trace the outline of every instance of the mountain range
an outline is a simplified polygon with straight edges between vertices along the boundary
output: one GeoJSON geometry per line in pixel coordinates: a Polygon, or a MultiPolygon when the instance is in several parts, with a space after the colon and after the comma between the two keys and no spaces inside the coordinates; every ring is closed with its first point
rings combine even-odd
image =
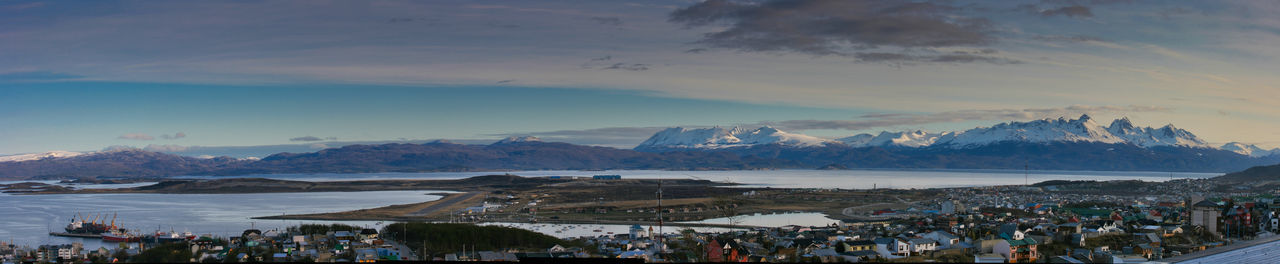
{"type": "Polygon", "coordinates": [[[489,144],[461,144],[440,140],[422,143],[359,144],[308,152],[272,154],[262,158],[193,157],[136,149],[122,149],[94,152],[54,152],[0,157],[0,180],[160,177],[186,175],[236,175],[259,174],[538,170],[596,170],[619,169],[682,170],[811,169],[879,168],[884,169],[1004,169],[1220,172],[1238,171],[1255,166],[1280,163],[1280,150],[1266,150],[1253,145],[1234,143],[1213,147],[1190,132],[1170,125],[1157,128],[1135,126],[1126,118],[1115,120],[1104,127],[1086,115],[1076,119],[1048,119],[1025,122],[1011,122],[956,132],[933,133],[922,131],[886,132],[829,139],[782,131],[775,128],[671,128],[660,131],[633,149],[586,146],[557,142],[545,142],[533,136],[511,137],[489,144]]]}
{"type": "Polygon", "coordinates": [[[232,175],[298,173],[338,173],[538,170],[595,170],[618,169],[641,170],[647,169],[692,170],[738,170],[768,168],[802,168],[801,164],[785,160],[743,156],[725,152],[695,152],[651,153],[615,148],[586,146],[555,142],[543,142],[533,137],[513,137],[488,145],[452,143],[447,141],[435,141],[422,144],[403,144],[353,145],[303,153],[278,153],[259,159],[241,159],[226,157],[205,158],[184,156],[134,149],[127,149],[86,153],[69,157],[55,157],[18,161],[0,162],[0,180],[72,179],[79,178],[134,178],[191,175],[232,175]]]}
{"type": "Polygon", "coordinates": [[[1280,149],[1265,150],[1257,146],[1234,142],[1221,146],[1212,146],[1189,131],[1170,125],[1157,128],[1136,126],[1127,118],[1116,119],[1106,126],[1101,125],[1088,115],[1083,115],[1077,119],[1045,119],[1026,122],[1011,122],[961,131],[933,133],[919,130],[896,132],[883,131],[876,135],[862,134],[834,139],[827,139],[795,133],[786,132],[767,126],[754,129],[717,127],[696,129],[670,128],[657,133],[636,147],[638,151],[656,152],[690,150],[718,150],[768,145],[776,145],[801,148],[830,146],[856,148],[874,147],[891,148],[933,148],[970,149],[1006,143],[1093,143],[1130,145],[1143,148],[1164,147],[1175,147],[1224,150],[1252,157],[1264,157],[1280,154],[1280,149]]]}

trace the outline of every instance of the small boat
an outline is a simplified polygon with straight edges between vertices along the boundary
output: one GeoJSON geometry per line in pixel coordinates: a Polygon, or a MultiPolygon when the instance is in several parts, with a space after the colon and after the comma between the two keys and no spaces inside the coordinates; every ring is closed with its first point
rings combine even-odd
{"type": "Polygon", "coordinates": [[[594,230],[592,231],[594,232],[598,232],[596,233],[601,232],[603,231],[600,229],[596,229],[594,230]]]}

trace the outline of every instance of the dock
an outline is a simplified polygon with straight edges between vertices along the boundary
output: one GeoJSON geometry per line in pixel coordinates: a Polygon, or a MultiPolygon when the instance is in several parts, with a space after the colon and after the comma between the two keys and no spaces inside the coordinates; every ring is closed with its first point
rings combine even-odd
{"type": "Polygon", "coordinates": [[[75,233],[55,232],[50,232],[49,235],[54,236],[68,237],[91,238],[102,238],[102,235],[98,234],[87,234],[75,233]]]}

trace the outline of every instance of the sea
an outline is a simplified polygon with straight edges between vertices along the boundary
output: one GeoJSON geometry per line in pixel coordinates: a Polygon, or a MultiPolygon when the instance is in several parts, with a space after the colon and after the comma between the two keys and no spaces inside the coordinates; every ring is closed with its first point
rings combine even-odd
{"type": "MultiPolygon", "coordinates": [[[[437,200],[444,191],[385,191],[239,194],[78,194],[32,195],[0,194],[0,240],[28,246],[81,242],[88,249],[119,247],[119,243],[105,243],[96,239],[72,238],[49,236],[49,232],[61,231],[77,215],[94,215],[140,233],[168,232],[172,231],[223,237],[238,236],[246,229],[275,230],[306,223],[341,223],[379,229],[391,222],[365,221],[256,220],[250,218],[274,215],[334,212],[437,200]]],[[[590,177],[596,175],[619,175],[623,178],[656,179],[699,179],[751,187],[864,189],[879,188],[942,188],[1025,184],[1051,180],[1127,180],[1160,181],[1175,179],[1216,177],[1222,173],[1071,171],[955,170],[790,170],[700,171],[620,170],[616,171],[539,171],[326,174],[280,174],[233,176],[240,178],[263,178],[305,181],[334,181],[400,179],[458,179],[476,176],[509,174],[531,177],[590,177]]],[[[625,225],[488,223],[526,229],[564,238],[626,233],[630,227],[625,225]]],[[[749,215],[739,218],[744,226],[782,226],[786,225],[819,226],[837,222],[818,213],[798,213],[749,215]]],[[[65,184],[49,181],[47,183],[80,188],[124,188],[153,184],[148,182],[124,184],[65,184]]],[[[726,219],[707,219],[708,223],[728,222],[726,219]]],[[[716,228],[694,228],[699,231],[721,231],[716,228]]],[[[678,232],[680,228],[667,227],[664,232],[678,232]]],[[[228,177],[183,176],[198,179],[228,177]]]]}

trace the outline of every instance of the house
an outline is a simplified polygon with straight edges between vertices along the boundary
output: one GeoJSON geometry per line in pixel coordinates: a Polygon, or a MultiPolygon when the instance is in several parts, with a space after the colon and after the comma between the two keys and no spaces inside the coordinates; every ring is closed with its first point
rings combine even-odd
{"type": "Polygon", "coordinates": [[[1038,257],[1037,246],[1037,241],[1030,238],[1020,239],[1022,240],[1006,239],[998,241],[992,251],[1008,259],[1010,263],[1020,263],[1035,262],[1038,257]]]}
{"type": "Polygon", "coordinates": [[[818,258],[822,262],[826,263],[843,261],[844,257],[833,249],[827,248],[823,249],[817,249],[810,252],[809,255],[818,258]]]}
{"type": "Polygon", "coordinates": [[[887,253],[888,255],[901,256],[906,256],[910,254],[910,249],[907,243],[895,238],[877,238],[873,240],[877,245],[877,252],[887,253]]]}
{"type": "Polygon", "coordinates": [[[931,239],[925,238],[914,238],[908,240],[909,250],[916,254],[921,254],[927,251],[931,251],[936,250],[937,242],[931,239]]]}
{"type": "Polygon", "coordinates": [[[858,251],[847,251],[841,254],[845,257],[845,261],[850,262],[857,262],[870,260],[876,258],[880,254],[873,250],[860,250],[858,251]]]}
{"type": "Polygon", "coordinates": [[[871,240],[853,240],[855,241],[843,242],[841,244],[844,252],[861,251],[874,251],[876,248],[876,243],[871,240]]]}
{"type": "Polygon", "coordinates": [[[616,257],[625,259],[628,258],[643,259],[647,262],[653,258],[652,254],[648,251],[636,249],[636,250],[627,251],[623,252],[616,257]]]}
{"type": "Polygon", "coordinates": [[[377,240],[379,239],[378,230],[369,228],[365,228],[361,230],[360,235],[360,239],[369,241],[373,240],[377,240]]]}
{"type": "Polygon", "coordinates": [[[705,252],[706,254],[705,259],[709,262],[723,262],[724,260],[723,246],[716,240],[712,239],[706,246],[705,252]]]}
{"type": "Polygon", "coordinates": [[[1014,229],[1010,232],[1005,231],[1010,231],[1009,226],[1017,227],[1016,225],[1008,224],[1001,227],[1000,240],[996,241],[991,251],[1004,257],[1011,263],[1018,263],[1035,262],[1038,257],[1037,247],[1038,243],[1035,239],[1027,237],[1020,231],[1014,229]]]}
{"type": "Polygon", "coordinates": [[[922,235],[922,237],[934,240],[938,242],[938,247],[943,248],[949,248],[953,247],[957,244],[960,243],[960,239],[956,236],[948,232],[942,231],[934,231],[922,235]]]}
{"type": "Polygon", "coordinates": [[[1206,230],[1214,234],[1219,234],[1217,226],[1219,215],[1218,204],[1206,200],[1202,200],[1193,204],[1191,212],[1191,225],[1196,226],[1201,226],[1206,230]]]}

